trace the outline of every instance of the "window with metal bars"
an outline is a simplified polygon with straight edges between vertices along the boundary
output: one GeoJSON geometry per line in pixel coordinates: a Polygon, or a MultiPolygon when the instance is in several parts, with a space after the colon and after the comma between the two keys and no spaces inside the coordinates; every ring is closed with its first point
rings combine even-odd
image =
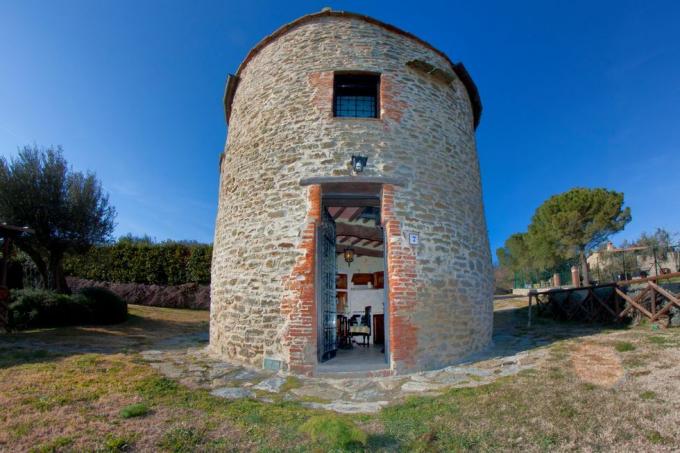
{"type": "Polygon", "coordinates": [[[380,76],[375,74],[335,74],[334,79],[334,117],[379,118],[378,92],[379,93],[380,76]]]}

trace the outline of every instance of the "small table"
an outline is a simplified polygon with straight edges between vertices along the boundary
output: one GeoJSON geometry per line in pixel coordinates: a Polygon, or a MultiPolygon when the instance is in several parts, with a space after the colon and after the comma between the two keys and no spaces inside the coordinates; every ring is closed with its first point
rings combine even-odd
{"type": "Polygon", "coordinates": [[[362,325],[354,325],[350,327],[350,336],[354,337],[355,336],[359,336],[363,337],[361,345],[365,346],[369,346],[369,339],[371,335],[370,327],[362,325]]]}

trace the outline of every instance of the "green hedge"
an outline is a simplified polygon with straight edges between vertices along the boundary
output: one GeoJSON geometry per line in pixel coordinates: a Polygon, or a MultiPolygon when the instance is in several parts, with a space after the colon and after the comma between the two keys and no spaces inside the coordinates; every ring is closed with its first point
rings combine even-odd
{"type": "Polygon", "coordinates": [[[60,294],[50,291],[33,289],[15,290],[11,291],[9,310],[9,325],[11,329],[19,329],[66,326],[89,324],[111,324],[123,322],[127,319],[127,303],[115,294],[105,288],[85,288],[78,293],[72,295],[60,294]]]}
{"type": "Polygon", "coordinates": [[[95,247],[85,254],[69,256],[65,259],[64,266],[66,275],[99,281],[169,285],[177,285],[187,283],[209,283],[212,252],[212,245],[200,244],[189,244],[169,242],[157,244],[144,242],[134,243],[122,241],[115,244],[95,247]]]}

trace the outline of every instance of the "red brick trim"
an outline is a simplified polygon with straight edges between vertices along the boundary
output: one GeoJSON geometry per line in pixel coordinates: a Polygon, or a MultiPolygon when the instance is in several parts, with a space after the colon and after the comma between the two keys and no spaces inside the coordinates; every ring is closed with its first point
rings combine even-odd
{"type": "Polygon", "coordinates": [[[394,211],[394,202],[395,186],[387,184],[383,186],[382,201],[382,218],[385,231],[385,252],[387,256],[388,288],[389,320],[389,336],[390,358],[393,370],[397,371],[413,369],[416,365],[417,334],[418,328],[411,322],[411,314],[415,312],[417,301],[415,285],[416,274],[415,267],[416,259],[414,250],[404,243],[400,223],[394,211]]]}
{"type": "Polygon", "coordinates": [[[333,116],[333,95],[334,73],[333,71],[326,71],[322,72],[309,73],[309,85],[314,89],[312,103],[322,115],[325,118],[329,118],[333,116]]]}
{"type": "MultiPolygon", "coordinates": [[[[387,74],[382,74],[380,82],[380,96],[381,118],[385,120],[390,120],[394,122],[399,123],[405,110],[407,109],[408,105],[406,102],[398,98],[398,92],[394,85],[392,75],[385,73],[387,74]]],[[[386,127],[389,121],[386,121],[386,127]]]]}
{"type": "Polygon", "coordinates": [[[283,336],[283,347],[288,353],[288,367],[293,373],[311,375],[315,368],[317,357],[317,345],[315,283],[316,228],[321,217],[321,185],[311,185],[308,189],[308,210],[306,218],[307,223],[303,230],[298,248],[301,253],[297,260],[291,273],[284,281],[284,287],[288,296],[281,301],[281,313],[287,321],[287,326],[283,336]]]}
{"type": "MultiPolygon", "coordinates": [[[[288,367],[293,373],[313,375],[317,360],[317,328],[315,290],[316,254],[316,230],[321,218],[321,185],[309,185],[308,190],[308,204],[307,223],[304,228],[298,248],[301,252],[290,275],[284,280],[284,286],[290,296],[281,301],[281,311],[287,322],[287,328],[283,336],[283,346],[288,352],[288,367]]],[[[411,317],[415,310],[417,299],[414,283],[416,277],[415,266],[415,253],[411,247],[404,243],[400,223],[394,212],[394,201],[395,185],[384,184],[382,194],[382,217],[385,230],[385,251],[387,255],[390,354],[393,371],[408,370],[416,368],[417,328],[412,322],[411,317]]]]}

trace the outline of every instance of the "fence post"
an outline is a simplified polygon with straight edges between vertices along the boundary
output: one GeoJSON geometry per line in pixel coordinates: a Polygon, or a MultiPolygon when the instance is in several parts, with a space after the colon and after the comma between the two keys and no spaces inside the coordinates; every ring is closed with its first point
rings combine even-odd
{"type": "Polygon", "coordinates": [[[529,328],[531,327],[532,315],[532,303],[533,291],[530,291],[529,293],[528,310],[528,316],[527,327],[529,328]]]}
{"type": "Polygon", "coordinates": [[[622,251],[623,269],[623,280],[628,280],[626,269],[625,252],[625,250],[622,251]]]}
{"type": "Polygon", "coordinates": [[[580,283],[580,279],[579,270],[577,266],[571,266],[571,271],[572,285],[577,288],[581,286],[580,283]]]}
{"type": "Polygon", "coordinates": [[[561,281],[560,276],[558,272],[554,272],[552,280],[553,280],[553,287],[560,287],[561,285],[561,281]]]}

